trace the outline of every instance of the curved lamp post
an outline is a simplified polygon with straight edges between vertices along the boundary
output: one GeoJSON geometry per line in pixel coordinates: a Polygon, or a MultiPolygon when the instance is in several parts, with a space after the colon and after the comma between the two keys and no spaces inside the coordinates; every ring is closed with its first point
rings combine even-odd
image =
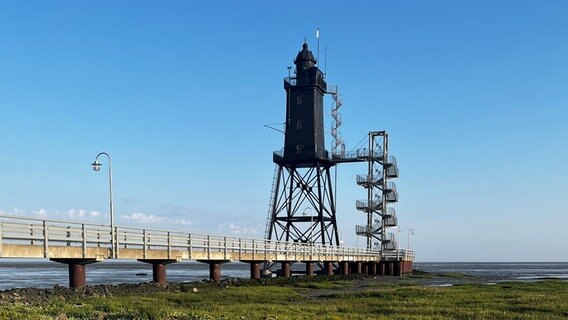
{"type": "Polygon", "coordinates": [[[109,176],[109,191],[110,207],[111,241],[111,258],[116,258],[116,239],[115,237],[116,235],[114,223],[113,202],[112,197],[112,175],[111,158],[109,154],[105,152],[100,152],[96,157],[94,162],[91,164],[94,171],[100,171],[102,164],[98,160],[99,156],[104,155],[108,158],[109,166],[108,174],[109,176]]]}

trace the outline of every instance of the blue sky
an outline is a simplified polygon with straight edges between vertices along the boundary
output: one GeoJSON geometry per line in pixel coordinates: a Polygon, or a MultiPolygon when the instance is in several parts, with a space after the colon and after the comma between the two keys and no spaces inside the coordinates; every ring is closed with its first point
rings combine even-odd
{"type": "MultiPolygon", "coordinates": [[[[406,248],[408,228],[416,230],[412,242],[419,261],[567,261],[568,189],[567,149],[568,90],[568,2],[550,1],[362,1],[338,2],[213,1],[201,2],[179,1],[84,1],[16,2],[0,4],[0,209],[1,213],[108,223],[108,182],[105,172],[94,173],[89,165],[100,150],[112,154],[116,224],[255,237],[263,237],[273,173],[272,151],[282,148],[283,135],[262,125],[284,121],[285,94],[281,82],[305,38],[316,55],[315,29],[320,28],[320,68],[327,47],[327,83],[338,84],[344,100],[342,133],[349,151],[371,130],[387,130],[390,135],[390,151],[397,156],[402,175],[397,182],[400,199],[397,209],[401,230],[401,245],[406,248]]],[[[347,245],[362,246],[365,240],[354,237],[354,225],[364,223],[365,217],[354,209],[356,200],[365,198],[365,191],[355,184],[355,175],[366,171],[364,164],[339,165],[338,212],[339,227],[347,245]]],[[[329,132],[331,100],[326,101],[326,127],[329,132]]]]}

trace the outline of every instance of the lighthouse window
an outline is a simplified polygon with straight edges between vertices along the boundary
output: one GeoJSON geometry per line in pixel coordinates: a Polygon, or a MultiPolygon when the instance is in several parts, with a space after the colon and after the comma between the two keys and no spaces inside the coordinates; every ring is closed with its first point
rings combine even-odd
{"type": "Polygon", "coordinates": [[[296,147],[297,154],[301,154],[303,151],[303,149],[304,145],[302,144],[297,144],[296,147]]]}
{"type": "Polygon", "coordinates": [[[303,95],[298,95],[297,98],[297,103],[298,105],[302,105],[303,103],[303,95]]]}
{"type": "Polygon", "coordinates": [[[303,125],[303,120],[299,119],[301,120],[297,120],[297,128],[298,130],[302,129],[303,125]]]}

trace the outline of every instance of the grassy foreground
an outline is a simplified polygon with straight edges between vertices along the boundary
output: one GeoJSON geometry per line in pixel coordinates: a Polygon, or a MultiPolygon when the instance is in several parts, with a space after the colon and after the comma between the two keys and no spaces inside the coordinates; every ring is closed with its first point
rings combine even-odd
{"type": "Polygon", "coordinates": [[[149,294],[123,295],[103,298],[95,297],[85,297],[64,301],[55,297],[48,303],[33,306],[13,304],[0,306],[0,319],[54,319],[58,317],[72,319],[536,319],[568,319],[568,281],[547,281],[531,283],[511,282],[493,285],[477,284],[467,284],[450,287],[428,287],[412,283],[412,278],[393,284],[386,284],[380,279],[325,281],[315,279],[286,284],[275,282],[269,285],[251,284],[240,286],[221,287],[213,285],[198,286],[198,292],[158,292],[149,294]]]}

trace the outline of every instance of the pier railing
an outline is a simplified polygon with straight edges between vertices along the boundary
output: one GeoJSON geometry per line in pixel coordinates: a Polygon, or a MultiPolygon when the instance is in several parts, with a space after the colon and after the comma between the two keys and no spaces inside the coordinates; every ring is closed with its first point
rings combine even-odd
{"type": "MultiPolygon", "coordinates": [[[[117,258],[128,259],[217,260],[284,261],[381,261],[381,251],[340,246],[276,241],[271,240],[189,233],[173,231],[116,226],[114,231],[107,225],[54,220],[48,220],[4,215],[0,215],[0,257],[20,258],[91,258],[99,260],[111,258],[111,234],[115,233],[117,258]]],[[[403,256],[404,249],[399,251],[399,256],[403,256]]]]}

